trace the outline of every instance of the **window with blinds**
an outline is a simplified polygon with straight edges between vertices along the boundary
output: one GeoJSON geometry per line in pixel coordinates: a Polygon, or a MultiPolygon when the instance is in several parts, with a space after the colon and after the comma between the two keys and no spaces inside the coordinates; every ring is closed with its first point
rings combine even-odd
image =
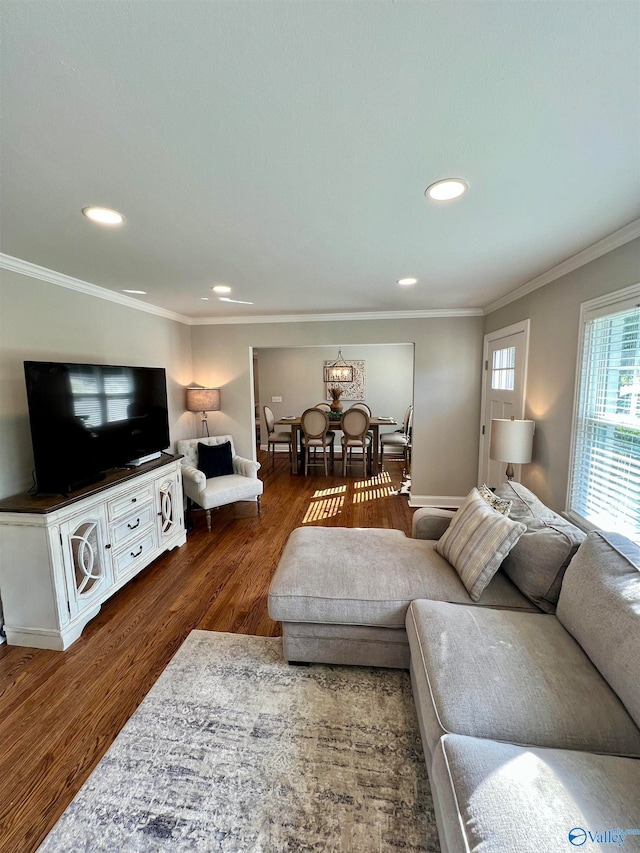
{"type": "Polygon", "coordinates": [[[583,314],[582,348],[574,433],[573,454],[569,496],[569,511],[589,526],[621,532],[633,540],[640,541],[640,322],[639,287],[638,295],[620,302],[585,310],[583,314]]]}

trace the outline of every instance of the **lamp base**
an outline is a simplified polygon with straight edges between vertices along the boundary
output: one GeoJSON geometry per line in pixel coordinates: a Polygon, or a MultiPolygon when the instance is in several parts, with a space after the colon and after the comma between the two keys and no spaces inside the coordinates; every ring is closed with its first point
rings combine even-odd
{"type": "Polygon", "coordinates": [[[207,416],[205,411],[203,411],[201,419],[202,429],[202,437],[209,437],[209,433],[207,416]]]}
{"type": "Polygon", "coordinates": [[[505,474],[508,481],[510,481],[514,479],[515,475],[513,464],[509,462],[507,466],[505,474]]]}

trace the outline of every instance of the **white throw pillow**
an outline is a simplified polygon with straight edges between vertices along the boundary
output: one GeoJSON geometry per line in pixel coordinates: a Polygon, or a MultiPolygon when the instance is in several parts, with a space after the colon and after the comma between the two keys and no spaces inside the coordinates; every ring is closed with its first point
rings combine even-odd
{"type": "Polygon", "coordinates": [[[512,505],[512,501],[500,497],[491,490],[486,484],[482,484],[478,489],[480,496],[494,509],[503,515],[509,516],[512,505]]]}
{"type": "Polygon", "coordinates": [[[513,521],[491,507],[475,487],[465,499],[455,514],[448,528],[436,544],[435,549],[456,569],[472,600],[477,601],[506,556],[527,528],[523,523],[513,521]]]}

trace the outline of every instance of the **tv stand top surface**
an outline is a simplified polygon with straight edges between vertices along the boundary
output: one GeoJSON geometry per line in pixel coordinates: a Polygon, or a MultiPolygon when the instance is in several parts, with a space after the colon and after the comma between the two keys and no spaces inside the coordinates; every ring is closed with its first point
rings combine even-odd
{"type": "Polygon", "coordinates": [[[98,493],[114,485],[137,477],[141,474],[161,468],[182,457],[163,452],[160,458],[133,468],[120,468],[107,470],[103,479],[72,492],[67,495],[53,494],[31,494],[27,492],[14,495],[0,500],[0,512],[50,513],[72,504],[78,500],[98,493]]]}

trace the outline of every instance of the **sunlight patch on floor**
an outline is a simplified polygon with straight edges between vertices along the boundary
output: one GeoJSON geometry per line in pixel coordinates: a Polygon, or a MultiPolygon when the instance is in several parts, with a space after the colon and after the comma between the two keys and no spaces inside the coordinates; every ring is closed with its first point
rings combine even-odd
{"type": "Polygon", "coordinates": [[[313,495],[312,499],[315,499],[335,495],[342,494],[346,493],[347,486],[345,485],[335,487],[326,489],[318,490],[313,495]]]}
{"type": "MultiPolygon", "coordinates": [[[[344,495],[336,494],[326,498],[322,498],[311,503],[307,510],[301,524],[308,524],[315,523],[339,515],[343,508],[345,500],[344,495]]],[[[329,491],[340,491],[338,490],[326,490],[329,491]]]]}
{"type": "Polygon", "coordinates": [[[356,490],[353,499],[353,503],[362,503],[382,499],[388,497],[396,491],[392,483],[389,472],[382,472],[368,479],[359,481],[354,484],[356,490]]]}
{"type": "MultiPolygon", "coordinates": [[[[313,524],[339,515],[343,510],[346,498],[347,484],[342,484],[328,488],[316,490],[310,499],[310,503],[305,513],[302,524],[313,524]]],[[[396,489],[388,472],[382,472],[367,479],[353,481],[354,494],[352,504],[362,504],[372,501],[386,498],[395,493],[396,489]]]]}

